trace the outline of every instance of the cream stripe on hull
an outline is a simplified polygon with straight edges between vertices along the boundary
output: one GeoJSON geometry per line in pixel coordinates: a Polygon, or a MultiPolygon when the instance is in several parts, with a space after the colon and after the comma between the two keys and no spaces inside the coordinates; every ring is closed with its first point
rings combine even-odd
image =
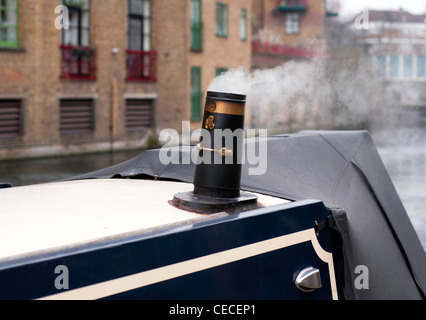
{"type": "Polygon", "coordinates": [[[329,276],[331,281],[332,297],[335,301],[338,299],[332,254],[323,250],[318,241],[314,229],[310,229],[259,242],[201,257],[143,272],[69,291],[53,295],[40,299],[41,300],[96,300],[154,284],[194,273],[252,257],[281,249],[298,244],[310,241],[316,253],[320,259],[328,264],[329,272],[329,276]]]}

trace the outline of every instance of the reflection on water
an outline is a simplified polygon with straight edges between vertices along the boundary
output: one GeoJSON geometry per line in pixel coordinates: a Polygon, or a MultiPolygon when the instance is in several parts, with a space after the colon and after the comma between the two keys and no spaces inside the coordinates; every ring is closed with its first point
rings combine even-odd
{"type": "MultiPolygon", "coordinates": [[[[398,193],[426,251],[426,129],[412,129],[410,130],[400,130],[393,132],[382,132],[372,136],[378,148],[380,154],[398,193]]],[[[101,169],[127,160],[139,155],[142,151],[123,152],[53,158],[0,162],[0,182],[9,182],[16,186],[21,186],[39,183],[50,182],[101,169]]]]}
{"type": "Polygon", "coordinates": [[[14,187],[42,183],[51,182],[102,169],[130,159],[144,152],[140,150],[138,151],[131,151],[112,153],[108,153],[84,155],[53,158],[32,159],[0,162],[0,182],[10,182],[14,187]]]}
{"type": "Polygon", "coordinates": [[[397,191],[401,199],[424,248],[426,249],[426,128],[421,129],[399,130],[395,132],[383,132],[374,136],[379,152],[397,191]]]}

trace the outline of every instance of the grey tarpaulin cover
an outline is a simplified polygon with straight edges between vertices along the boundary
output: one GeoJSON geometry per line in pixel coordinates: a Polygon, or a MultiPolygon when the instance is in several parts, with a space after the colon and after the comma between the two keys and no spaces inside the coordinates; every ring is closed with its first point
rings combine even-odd
{"type": "MultiPolygon", "coordinates": [[[[365,131],[303,131],[297,134],[265,137],[267,144],[267,169],[264,175],[248,175],[248,167],[257,167],[244,163],[241,184],[243,190],[267,194],[294,200],[310,198],[322,200],[329,208],[343,208],[346,213],[346,218],[339,221],[339,215],[335,217],[343,242],[344,272],[345,281],[343,294],[345,299],[424,299],[426,287],[426,254],[411,223],[373,142],[369,133],[365,131]],[[357,290],[353,284],[357,275],[354,268],[359,265],[366,266],[368,269],[369,289],[357,290]]],[[[128,161],[109,168],[77,177],[72,179],[105,178],[120,177],[169,179],[192,183],[195,168],[195,164],[175,164],[163,165],[159,160],[159,150],[150,150],[128,161]]],[[[247,144],[258,143],[254,138],[245,140],[247,144]]]]}

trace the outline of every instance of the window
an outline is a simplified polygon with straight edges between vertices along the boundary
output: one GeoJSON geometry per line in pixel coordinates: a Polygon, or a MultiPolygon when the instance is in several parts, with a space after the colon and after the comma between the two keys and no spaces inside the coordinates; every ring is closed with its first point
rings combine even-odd
{"type": "Polygon", "coordinates": [[[216,35],[222,37],[227,37],[228,35],[228,6],[225,4],[217,2],[216,5],[216,35]]]}
{"type": "Polygon", "coordinates": [[[285,32],[288,34],[298,34],[300,31],[300,15],[297,13],[288,13],[287,15],[286,13],[285,26],[285,32]]]}
{"type": "Polygon", "coordinates": [[[201,91],[201,67],[191,67],[191,121],[200,121],[201,119],[202,92],[201,91]]]}
{"type": "Polygon", "coordinates": [[[386,76],[386,56],[382,55],[378,55],[377,58],[377,66],[378,66],[381,77],[385,78],[386,76]]]}
{"type": "Polygon", "coordinates": [[[417,77],[420,78],[425,78],[426,76],[426,56],[424,55],[421,55],[417,56],[417,77]]]}
{"type": "Polygon", "coordinates": [[[96,80],[96,49],[90,47],[90,0],[63,0],[63,4],[67,6],[69,11],[69,29],[62,29],[62,38],[61,53],[62,59],[61,74],[60,78],[64,80],[96,80]]]}
{"type": "Polygon", "coordinates": [[[90,46],[90,0],[64,0],[63,2],[66,7],[67,5],[69,12],[69,29],[62,29],[62,44],[70,46],[82,46],[86,47],[90,46]]]}
{"type": "Polygon", "coordinates": [[[151,51],[151,0],[128,0],[129,13],[128,26],[128,49],[133,50],[147,51],[151,51]]]}
{"type": "Polygon", "coordinates": [[[154,115],[153,104],[153,100],[137,99],[126,99],[125,122],[125,126],[127,131],[131,131],[144,129],[152,127],[153,123],[154,115]]]}
{"type": "Polygon", "coordinates": [[[90,132],[94,131],[94,113],[93,100],[90,99],[86,100],[71,100],[60,100],[60,123],[59,130],[61,135],[78,134],[90,133],[90,132]]]}
{"type": "Polygon", "coordinates": [[[226,68],[216,68],[216,76],[219,76],[227,72],[229,70],[226,68]]]}
{"type": "Polygon", "coordinates": [[[0,0],[0,46],[5,47],[16,47],[19,45],[18,32],[18,12],[19,4],[18,0],[0,0]]]}
{"type": "Polygon", "coordinates": [[[155,51],[152,51],[151,20],[151,0],[128,0],[128,47],[126,61],[127,74],[125,79],[128,81],[134,81],[153,82],[157,81],[156,76],[156,67],[157,55],[155,51]]]}
{"type": "Polygon", "coordinates": [[[22,112],[21,109],[21,100],[0,100],[0,137],[8,137],[19,136],[21,133],[22,112]]]}
{"type": "Polygon", "coordinates": [[[243,40],[247,40],[247,10],[245,9],[241,9],[240,24],[240,39],[243,40]]]}
{"type": "Polygon", "coordinates": [[[398,78],[399,76],[399,56],[392,55],[391,57],[390,55],[390,77],[393,78],[398,78]]]}
{"type": "Polygon", "coordinates": [[[404,61],[403,68],[403,74],[404,78],[412,78],[413,64],[412,56],[407,55],[403,57],[403,63],[404,61]]]}
{"type": "Polygon", "coordinates": [[[191,0],[191,50],[196,51],[202,51],[202,34],[203,30],[202,25],[202,7],[201,0],[191,0]]]}

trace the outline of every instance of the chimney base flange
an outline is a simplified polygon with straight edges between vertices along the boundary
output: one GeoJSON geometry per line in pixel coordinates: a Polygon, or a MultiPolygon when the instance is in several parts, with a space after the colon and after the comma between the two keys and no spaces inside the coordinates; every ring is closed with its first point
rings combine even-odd
{"type": "Polygon", "coordinates": [[[180,209],[201,214],[212,214],[220,212],[234,213],[252,210],[260,207],[257,200],[257,196],[250,193],[241,192],[239,197],[235,198],[220,198],[196,195],[192,192],[183,192],[175,195],[172,202],[174,206],[178,207],[180,209]]]}

